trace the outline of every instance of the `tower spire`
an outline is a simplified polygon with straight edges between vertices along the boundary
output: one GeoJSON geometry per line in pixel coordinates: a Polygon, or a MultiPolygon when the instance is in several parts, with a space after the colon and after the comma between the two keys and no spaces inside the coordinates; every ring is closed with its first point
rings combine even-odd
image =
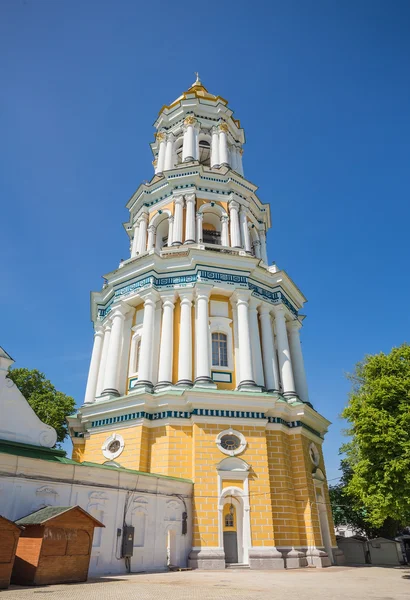
{"type": "Polygon", "coordinates": [[[194,72],[194,73],[196,76],[196,80],[192,85],[191,87],[198,86],[202,86],[202,83],[199,77],[199,73],[198,72],[194,72]]]}

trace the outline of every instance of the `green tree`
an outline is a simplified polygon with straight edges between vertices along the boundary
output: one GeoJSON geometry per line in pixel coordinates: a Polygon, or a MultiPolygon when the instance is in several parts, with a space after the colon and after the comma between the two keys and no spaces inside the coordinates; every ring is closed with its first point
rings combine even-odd
{"type": "Polygon", "coordinates": [[[342,414],[351,426],[347,433],[352,439],[340,449],[346,454],[346,463],[351,471],[344,492],[354,503],[356,508],[363,508],[366,522],[375,529],[389,525],[391,531],[401,524],[407,525],[410,521],[410,345],[404,344],[388,353],[366,356],[364,360],[356,365],[355,372],[350,376],[352,387],[348,404],[342,414]]]}
{"type": "Polygon", "coordinates": [[[31,370],[24,368],[17,368],[9,370],[9,376],[19,389],[39,418],[45,423],[53,427],[57,433],[57,441],[62,442],[68,434],[68,428],[65,419],[65,417],[73,413],[75,408],[75,400],[71,397],[57,390],[44,374],[35,369],[31,370]]]}

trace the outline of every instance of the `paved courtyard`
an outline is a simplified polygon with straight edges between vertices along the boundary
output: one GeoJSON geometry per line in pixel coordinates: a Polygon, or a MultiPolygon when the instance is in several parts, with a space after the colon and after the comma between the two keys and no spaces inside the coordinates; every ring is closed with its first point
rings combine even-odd
{"type": "Polygon", "coordinates": [[[136,574],[95,579],[83,584],[76,584],[25,588],[13,586],[7,591],[0,592],[2,600],[52,600],[54,595],[55,600],[132,600],[172,600],[242,599],[257,600],[271,598],[285,600],[399,600],[410,599],[410,568],[354,567],[334,567],[326,569],[304,569],[289,571],[200,571],[177,573],[136,574]]]}

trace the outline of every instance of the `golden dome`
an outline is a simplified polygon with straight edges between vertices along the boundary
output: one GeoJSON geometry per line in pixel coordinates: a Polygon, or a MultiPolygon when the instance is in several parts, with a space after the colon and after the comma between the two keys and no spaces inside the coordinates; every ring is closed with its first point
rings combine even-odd
{"type": "Polygon", "coordinates": [[[166,109],[170,109],[183,100],[193,96],[194,94],[197,98],[201,98],[209,100],[220,101],[226,105],[228,104],[227,100],[219,96],[216,96],[208,92],[208,91],[202,83],[199,77],[199,73],[196,73],[196,80],[187,91],[186,91],[173,102],[169,105],[164,105],[160,111],[159,115],[166,109]]]}

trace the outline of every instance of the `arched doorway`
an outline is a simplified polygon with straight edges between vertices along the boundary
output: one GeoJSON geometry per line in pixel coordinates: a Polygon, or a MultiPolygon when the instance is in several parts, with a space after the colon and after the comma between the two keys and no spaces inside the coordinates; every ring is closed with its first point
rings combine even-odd
{"type": "Polygon", "coordinates": [[[249,559],[249,551],[251,544],[249,509],[249,490],[248,483],[249,465],[241,459],[236,457],[230,457],[222,460],[217,467],[218,473],[219,503],[219,546],[224,550],[226,564],[242,563],[247,564],[249,559]]]}

